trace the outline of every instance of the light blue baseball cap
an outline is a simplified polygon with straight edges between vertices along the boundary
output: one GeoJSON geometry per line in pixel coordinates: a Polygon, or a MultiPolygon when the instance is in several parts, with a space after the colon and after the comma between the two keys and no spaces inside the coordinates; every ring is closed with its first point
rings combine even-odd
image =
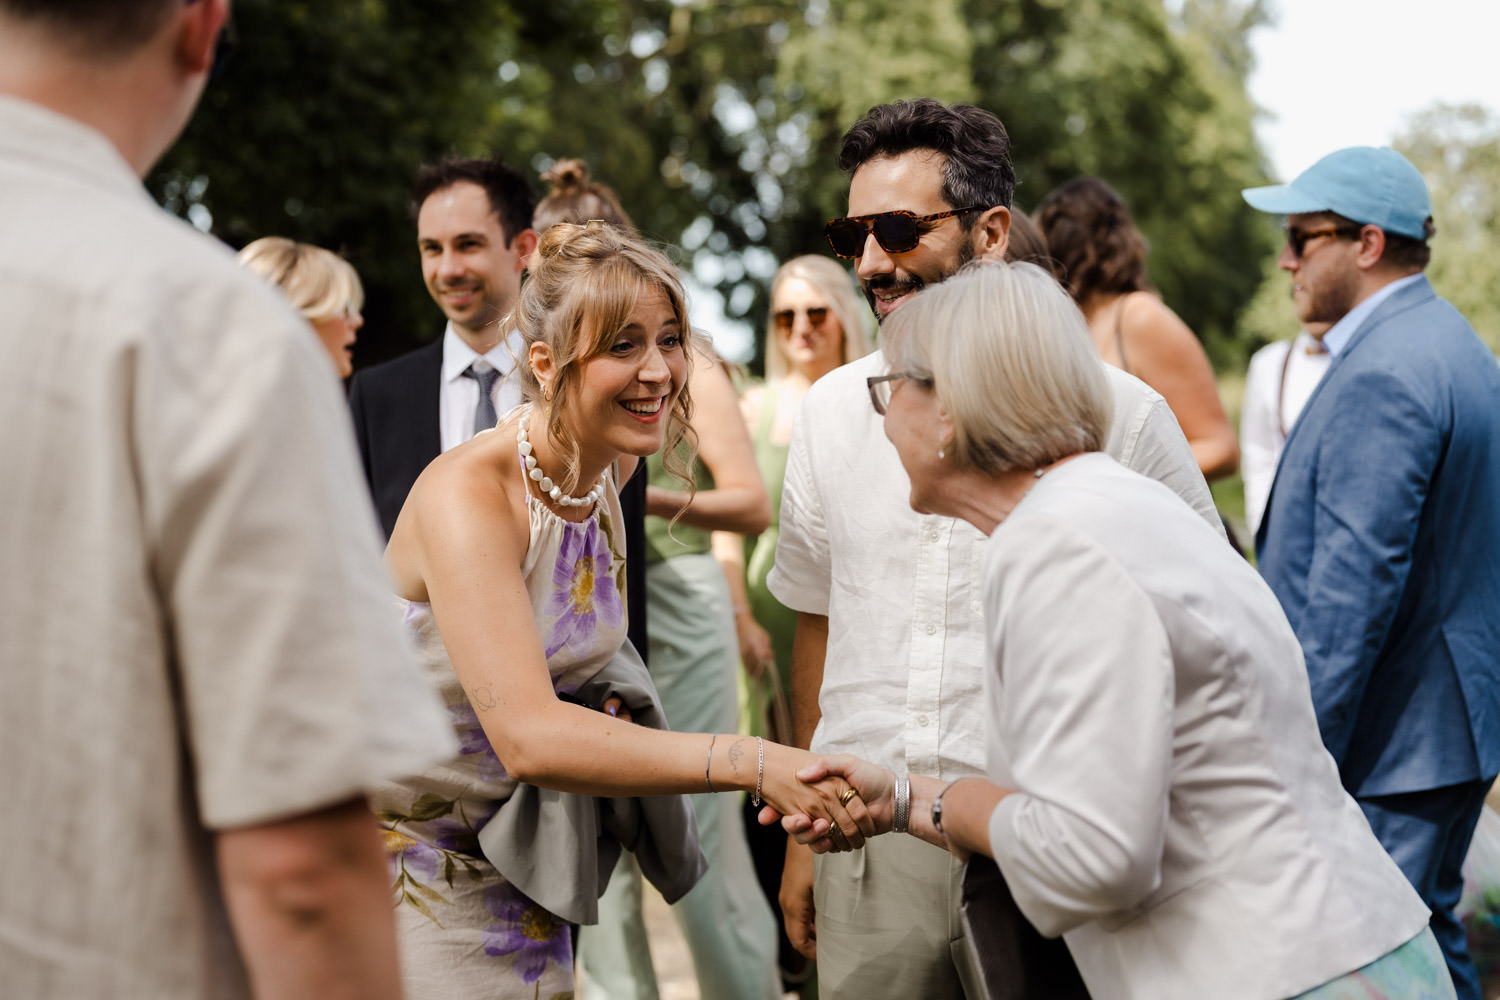
{"type": "Polygon", "coordinates": [[[1288,184],[1243,189],[1242,196],[1249,205],[1264,212],[1283,215],[1332,212],[1358,223],[1376,225],[1385,231],[1418,239],[1426,239],[1425,222],[1431,215],[1430,195],[1421,174],[1402,154],[1388,147],[1350,147],[1328,154],[1288,184]]]}

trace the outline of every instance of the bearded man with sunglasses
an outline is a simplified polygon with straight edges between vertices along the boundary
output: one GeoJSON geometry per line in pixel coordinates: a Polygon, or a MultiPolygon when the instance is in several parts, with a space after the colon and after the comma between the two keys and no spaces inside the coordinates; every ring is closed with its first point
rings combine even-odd
{"type": "MultiPolygon", "coordinates": [[[[769,585],[776,598],[799,613],[791,670],[794,732],[799,744],[823,753],[851,752],[895,771],[953,778],[984,773],[983,650],[979,556],[983,535],[964,523],[911,510],[907,477],[871,403],[865,380],[886,370],[879,352],[832,371],[808,390],[793,433],[781,512],[781,534],[769,585]]],[[[1006,130],[996,116],[978,108],[923,99],[877,106],[849,130],[842,143],[839,167],[852,172],[848,217],[830,222],[827,233],[835,253],[856,260],[857,277],[878,319],[883,319],[924,287],[943,281],[973,258],[1003,258],[1007,245],[1014,178],[1006,130]]],[[[791,941],[818,962],[820,995],[830,1000],[894,997],[979,998],[957,908],[963,867],[945,852],[905,836],[869,840],[861,852],[812,858],[810,850],[790,842],[780,898],[791,941]]],[[[1221,532],[1208,490],[1174,417],[1160,396],[1126,373],[1107,368],[1116,404],[1107,450],[1123,464],[1166,483],[1221,532]]]]}
{"type": "Polygon", "coordinates": [[[1294,304],[1302,322],[1332,324],[1322,336],[1332,362],[1286,439],[1256,543],[1260,569],[1282,604],[1303,648],[1322,738],[1379,839],[1433,910],[1431,923],[1462,999],[1480,1000],[1480,985],[1453,910],[1463,888],[1460,869],[1488,788],[1500,770],[1500,367],[1463,317],[1436,295],[1424,275],[1434,231],[1426,182],[1406,159],[1390,148],[1353,147],[1329,154],[1288,184],[1243,191],[1250,206],[1286,217],[1287,242],[1277,263],[1292,275],[1294,304]]]}

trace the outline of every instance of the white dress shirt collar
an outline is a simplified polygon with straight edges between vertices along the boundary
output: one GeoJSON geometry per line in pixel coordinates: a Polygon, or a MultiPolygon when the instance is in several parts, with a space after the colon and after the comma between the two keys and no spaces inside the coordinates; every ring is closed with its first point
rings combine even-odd
{"type": "Polygon", "coordinates": [[[524,348],[524,337],[517,331],[482,355],[472,349],[456,332],[450,322],[445,329],[439,393],[440,447],[443,452],[473,437],[473,424],[479,389],[477,381],[462,374],[473,364],[487,365],[502,373],[492,389],[492,400],[496,413],[502,421],[508,411],[522,402],[520,363],[524,348]]]}
{"type": "Polygon", "coordinates": [[[519,331],[512,331],[508,338],[501,341],[482,355],[474,350],[459,336],[450,321],[446,326],[443,338],[443,354],[442,377],[444,383],[451,383],[460,378],[465,370],[476,361],[481,360],[507,377],[517,365],[524,347],[524,339],[519,331]]]}

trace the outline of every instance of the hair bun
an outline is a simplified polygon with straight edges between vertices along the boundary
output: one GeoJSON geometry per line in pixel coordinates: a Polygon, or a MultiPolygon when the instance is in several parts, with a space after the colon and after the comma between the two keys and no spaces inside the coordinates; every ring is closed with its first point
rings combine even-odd
{"type": "Polygon", "coordinates": [[[588,181],[589,169],[585,162],[575,157],[556,161],[551,168],[542,174],[542,179],[547,181],[552,185],[549,195],[563,195],[582,190],[588,181]]]}
{"type": "Polygon", "coordinates": [[[536,251],[538,258],[544,260],[558,256],[595,256],[610,249],[618,249],[622,233],[608,223],[597,219],[579,223],[558,223],[548,228],[540,238],[536,251]]]}

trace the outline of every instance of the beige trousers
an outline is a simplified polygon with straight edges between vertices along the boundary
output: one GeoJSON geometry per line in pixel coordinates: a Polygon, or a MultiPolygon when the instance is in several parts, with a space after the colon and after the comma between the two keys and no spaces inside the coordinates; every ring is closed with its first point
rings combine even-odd
{"type": "Polygon", "coordinates": [[[959,909],[963,865],[946,852],[905,835],[890,834],[868,840],[861,851],[817,857],[815,872],[815,912],[820,1000],[873,1000],[920,997],[929,1000],[983,1000],[965,942],[959,909]]]}

